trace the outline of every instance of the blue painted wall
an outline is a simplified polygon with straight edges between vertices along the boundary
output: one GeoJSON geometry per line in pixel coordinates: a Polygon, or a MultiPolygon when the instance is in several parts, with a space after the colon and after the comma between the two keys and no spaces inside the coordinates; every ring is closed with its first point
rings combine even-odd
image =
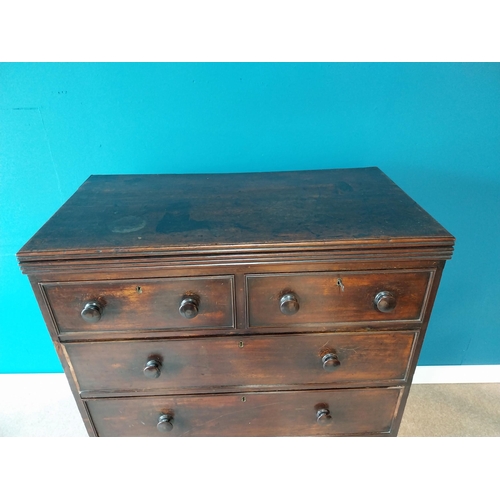
{"type": "Polygon", "coordinates": [[[454,258],[447,264],[419,364],[424,365],[474,364],[500,364],[500,64],[0,64],[0,305],[0,373],[62,371],[26,277],[19,272],[14,254],[90,174],[247,171],[378,166],[458,238],[454,258]]]}

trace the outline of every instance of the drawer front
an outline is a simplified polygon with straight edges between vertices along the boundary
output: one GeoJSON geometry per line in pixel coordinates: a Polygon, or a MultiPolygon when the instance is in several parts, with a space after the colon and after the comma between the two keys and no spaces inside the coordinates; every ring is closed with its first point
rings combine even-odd
{"type": "Polygon", "coordinates": [[[148,279],[59,283],[44,283],[42,287],[60,333],[125,331],[136,330],[171,330],[217,328],[232,328],[234,324],[233,304],[234,288],[232,275],[219,277],[148,279]]]}
{"type": "Polygon", "coordinates": [[[405,272],[384,271],[380,272],[306,273],[255,275],[246,275],[247,291],[248,327],[307,326],[325,324],[402,321],[421,321],[424,311],[434,271],[430,270],[405,272]]]}
{"type": "Polygon", "coordinates": [[[390,432],[401,394],[401,388],[374,388],[370,389],[343,389],[327,391],[297,391],[269,393],[247,393],[201,396],[144,397],[91,400],[86,401],[93,423],[99,436],[315,436],[369,434],[386,434],[390,432]]]}
{"type": "Polygon", "coordinates": [[[195,389],[239,388],[246,387],[309,385],[360,384],[380,382],[400,383],[405,381],[413,347],[417,332],[391,332],[387,333],[353,334],[312,334],[256,336],[192,339],[188,340],[69,343],[64,346],[69,356],[83,396],[92,391],[127,392],[134,391],[191,392],[195,389]]]}

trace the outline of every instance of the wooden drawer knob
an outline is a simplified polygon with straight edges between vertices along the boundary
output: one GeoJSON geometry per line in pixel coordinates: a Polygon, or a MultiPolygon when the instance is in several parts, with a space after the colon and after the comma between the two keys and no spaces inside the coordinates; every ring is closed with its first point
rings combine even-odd
{"type": "Polygon", "coordinates": [[[161,414],[158,420],[157,427],[158,431],[165,433],[166,432],[171,432],[173,428],[173,416],[168,414],[161,414]]]}
{"type": "Polygon", "coordinates": [[[199,306],[200,300],[198,296],[183,296],[179,309],[180,314],[187,319],[191,319],[195,318],[198,314],[199,310],[199,306]]]}
{"type": "Polygon", "coordinates": [[[97,302],[93,301],[86,303],[81,313],[81,316],[86,322],[91,323],[97,323],[101,319],[103,307],[97,302]]]}
{"type": "Polygon", "coordinates": [[[290,292],[283,295],[280,299],[280,310],[282,314],[288,315],[292,315],[298,312],[300,307],[299,303],[298,298],[295,293],[290,292]]]}
{"type": "Polygon", "coordinates": [[[390,312],[394,310],[396,306],[396,298],[391,292],[385,291],[380,291],[375,297],[374,302],[377,308],[381,312],[386,313],[390,312]]]}
{"type": "Polygon", "coordinates": [[[318,410],[316,415],[317,419],[318,424],[325,424],[329,422],[332,418],[329,410],[325,408],[323,408],[318,410]]]}
{"type": "Polygon", "coordinates": [[[161,367],[162,367],[161,363],[157,360],[149,360],[144,367],[143,372],[146,377],[151,379],[155,379],[159,377],[161,374],[161,367]]]}
{"type": "Polygon", "coordinates": [[[340,367],[340,362],[337,355],[334,353],[328,353],[323,356],[321,360],[323,365],[323,369],[326,371],[330,372],[335,370],[339,365],[340,367]]]}

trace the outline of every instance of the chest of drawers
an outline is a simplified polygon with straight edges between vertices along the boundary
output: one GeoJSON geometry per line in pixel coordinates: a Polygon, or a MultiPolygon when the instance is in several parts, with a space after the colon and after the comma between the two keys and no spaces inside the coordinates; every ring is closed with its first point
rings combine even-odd
{"type": "Polygon", "coordinates": [[[452,255],[454,238],[376,167],[355,169],[232,174],[91,176],[17,254],[22,271],[27,274],[90,436],[283,436],[396,435],[445,263],[452,255]]]}

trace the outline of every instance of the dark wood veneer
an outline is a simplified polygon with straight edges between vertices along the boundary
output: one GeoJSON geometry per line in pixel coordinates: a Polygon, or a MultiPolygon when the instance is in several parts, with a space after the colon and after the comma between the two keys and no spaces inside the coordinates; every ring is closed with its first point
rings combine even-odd
{"type": "Polygon", "coordinates": [[[454,238],[376,167],[357,169],[237,174],[91,176],[18,253],[20,268],[27,274],[89,434],[103,436],[274,436],[397,435],[446,259],[452,258],[454,238]]]}
{"type": "Polygon", "coordinates": [[[135,436],[146,437],[181,436],[325,436],[366,434],[377,435],[390,434],[401,395],[401,387],[392,388],[348,389],[329,391],[293,391],[289,392],[218,394],[207,396],[176,396],[157,398],[131,398],[87,400],[86,404],[92,414],[98,435],[111,436],[135,436]],[[172,427],[170,432],[164,433],[158,430],[157,425],[161,415],[171,415],[172,427]],[[332,417],[326,422],[318,422],[318,411],[322,409],[327,409],[332,417]]]}
{"type": "Polygon", "coordinates": [[[166,255],[174,253],[226,253],[280,251],[286,248],[312,249],[344,246],[350,248],[382,244],[387,247],[442,246],[447,247],[453,244],[453,237],[376,167],[352,169],[235,174],[179,175],[109,175],[91,176],[65,204],[19,252],[21,260],[64,259],[126,255],[166,255]],[[134,218],[127,227],[126,221],[134,218]]]}
{"type": "Polygon", "coordinates": [[[71,361],[83,395],[89,391],[115,391],[121,393],[150,390],[167,392],[176,391],[192,392],[201,388],[234,387],[239,389],[249,386],[260,388],[272,386],[291,389],[299,385],[336,385],[346,383],[365,385],[405,381],[416,333],[411,331],[381,333],[266,335],[257,336],[209,337],[204,338],[148,341],[73,343],[65,344],[65,349],[71,361]],[[150,360],[156,360],[161,366],[159,376],[152,378],[146,377],[142,371],[150,360]],[[327,353],[335,353],[340,365],[330,372],[324,369],[322,359],[327,353]]]}
{"type": "Polygon", "coordinates": [[[272,274],[247,276],[249,319],[249,327],[279,326],[292,324],[299,326],[310,324],[326,324],[351,322],[408,321],[419,321],[423,312],[424,302],[433,272],[428,270],[416,272],[387,271],[383,272],[359,272],[272,274]],[[396,303],[394,310],[385,313],[377,309],[375,300],[380,292],[388,291],[394,295],[396,303]],[[291,314],[280,314],[279,304],[282,296],[292,294],[297,302],[297,309],[291,314]]]}
{"type": "Polygon", "coordinates": [[[174,278],[100,281],[41,283],[59,329],[60,333],[141,330],[220,328],[232,328],[234,324],[233,314],[234,290],[233,280],[232,276],[218,277],[207,276],[203,278],[174,278]],[[101,302],[102,315],[98,321],[90,322],[82,320],[81,313],[87,303],[101,302]],[[184,316],[180,310],[182,303],[188,297],[196,297],[198,302],[198,314],[190,319],[184,316]]]}

